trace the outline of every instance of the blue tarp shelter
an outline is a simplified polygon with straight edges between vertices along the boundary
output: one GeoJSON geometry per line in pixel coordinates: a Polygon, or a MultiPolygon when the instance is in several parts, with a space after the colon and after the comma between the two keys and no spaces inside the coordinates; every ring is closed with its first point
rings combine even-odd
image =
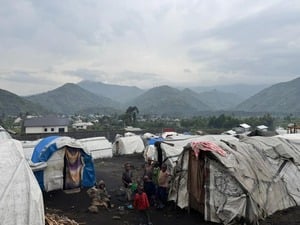
{"type": "Polygon", "coordinates": [[[60,189],[69,189],[81,187],[90,187],[94,186],[96,180],[95,175],[95,171],[92,157],[84,149],[80,142],[70,137],[54,136],[50,136],[41,140],[36,146],[33,152],[31,160],[34,164],[41,163],[46,163],[47,165],[43,170],[35,171],[34,173],[42,190],[48,191],[60,189]]]}
{"type": "Polygon", "coordinates": [[[148,145],[154,145],[156,141],[157,143],[159,141],[160,142],[166,140],[164,138],[160,137],[155,137],[153,138],[148,139],[148,145]]]}

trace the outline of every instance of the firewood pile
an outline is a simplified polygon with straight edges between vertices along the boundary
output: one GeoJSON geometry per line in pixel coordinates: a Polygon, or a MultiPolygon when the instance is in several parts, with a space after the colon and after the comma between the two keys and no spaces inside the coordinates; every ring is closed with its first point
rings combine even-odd
{"type": "Polygon", "coordinates": [[[53,214],[47,213],[45,216],[45,221],[46,221],[45,225],[80,225],[80,224],[73,220],[72,220],[65,216],[61,216],[57,214],[53,214]]]}

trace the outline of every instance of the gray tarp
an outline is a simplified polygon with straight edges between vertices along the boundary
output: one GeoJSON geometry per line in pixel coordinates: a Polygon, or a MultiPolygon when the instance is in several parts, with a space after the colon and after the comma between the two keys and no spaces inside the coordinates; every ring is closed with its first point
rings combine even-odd
{"type": "Polygon", "coordinates": [[[201,211],[199,205],[203,205],[204,220],[227,224],[258,224],[259,220],[271,215],[276,211],[299,205],[300,201],[300,169],[299,165],[300,149],[299,141],[276,136],[274,137],[247,137],[239,141],[213,141],[227,153],[225,157],[213,152],[205,153],[203,160],[195,160],[190,152],[183,154],[175,170],[175,178],[172,183],[169,199],[176,201],[178,206],[182,208],[190,206],[201,211]],[[198,172],[201,170],[200,161],[204,162],[202,168],[203,172],[198,172]],[[198,201],[198,207],[194,204],[198,201]],[[202,185],[197,187],[195,184],[202,185]]]}

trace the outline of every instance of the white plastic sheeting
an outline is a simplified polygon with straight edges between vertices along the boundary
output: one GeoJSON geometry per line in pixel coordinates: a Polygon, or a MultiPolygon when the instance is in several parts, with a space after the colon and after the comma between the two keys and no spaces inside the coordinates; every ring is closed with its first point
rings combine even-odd
{"type": "Polygon", "coordinates": [[[65,150],[66,149],[62,148],[58,151],[55,151],[52,155],[48,160],[47,162],[47,166],[44,170],[44,188],[46,192],[48,192],[54,190],[61,190],[63,189],[64,181],[63,177],[64,178],[63,174],[64,170],[64,160],[65,150]]]}
{"type": "MultiPolygon", "coordinates": [[[[78,139],[78,140],[82,145],[87,152],[88,153],[94,158],[92,159],[105,158],[111,158],[112,156],[112,143],[108,141],[106,137],[90,137],[92,138],[88,138],[78,139]]],[[[30,162],[32,154],[36,145],[38,144],[41,139],[37,139],[39,140],[29,141],[22,141],[23,148],[24,150],[25,158],[30,162]]]]}
{"type": "Polygon", "coordinates": [[[42,139],[37,139],[39,140],[29,141],[21,141],[23,148],[24,153],[26,160],[30,162],[31,161],[31,157],[33,153],[35,147],[39,142],[42,139]]]}
{"type": "MultiPolygon", "coordinates": [[[[205,141],[226,140],[238,140],[238,139],[232,136],[226,135],[202,135],[204,136],[198,135],[180,135],[172,139],[168,139],[161,143],[161,147],[162,151],[163,159],[168,164],[169,168],[173,168],[175,166],[179,156],[183,150],[183,147],[187,145],[189,143],[193,141],[205,141]]],[[[156,148],[152,145],[151,147],[146,147],[145,149],[144,156],[145,160],[148,158],[150,158],[157,162],[158,158],[158,157],[156,148]]]]}
{"type": "Polygon", "coordinates": [[[0,141],[0,170],[1,174],[0,185],[0,223],[7,225],[27,224],[34,225],[45,225],[43,198],[41,190],[25,158],[22,147],[20,142],[12,139],[0,141]]]}
{"type": "Polygon", "coordinates": [[[112,149],[112,143],[108,141],[106,137],[93,137],[89,138],[78,139],[79,142],[80,141],[88,153],[92,155],[93,159],[104,158],[110,158],[113,156],[112,149]]]}
{"type": "MultiPolygon", "coordinates": [[[[68,148],[74,148],[79,150],[79,154],[76,160],[81,160],[77,165],[72,164],[79,167],[75,168],[80,175],[76,185],[80,185],[82,187],[90,187],[94,185],[95,181],[95,176],[92,156],[86,152],[81,143],[77,140],[69,137],[63,136],[50,136],[43,139],[37,144],[35,148],[31,159],[33,163],[38,164],[41,162],[46,162],[47,166],[41,171],[36,171],[35,175],[42,189],[48,192],[49,191],[60,189],[69,189],[69,187],[66,188],[66,174],[64,174],[66,166],[65,161],[65,154],[68,148]]],[[[73,188],[71,185],[71,189],[73,188]]]]}
{"type": "Polygon", "coordinates": [[[145,146],[141,136],[137,135],[133,136],[119,137],[114,141],[113,146],[113,154],[118,155],[130,154],[137,153],[142,153],[144,150],[145,146]]]}
{"type": "Polygon", "coordinates": [[[0,127],[0,140],[12,139],[10,138],[12,138],[8,132],[1,126],[0,127]]]}

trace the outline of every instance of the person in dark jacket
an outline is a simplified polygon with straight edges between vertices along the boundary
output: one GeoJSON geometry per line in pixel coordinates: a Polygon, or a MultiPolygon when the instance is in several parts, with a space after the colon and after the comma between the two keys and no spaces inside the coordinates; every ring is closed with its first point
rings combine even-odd
{"type": "Polygon", "coordinates": [[[150,205],[150,206],[154,206],[156,202],[156,186],[154,182],[147,176],[144,176],[144,182],[143,184],[144,190],[147,195],[150,205]]]}
{"type": "Polygon", "coordinates": [[[131,164],[127,162],[126,164],[125,162],[124,168],[125,170],[122,175],[122,182],[124,186],[126,193],[126,200],[130,203],[132,199],[132,192],[131,188],[133,181],[133,174],[131,168],[131,164]]]}

